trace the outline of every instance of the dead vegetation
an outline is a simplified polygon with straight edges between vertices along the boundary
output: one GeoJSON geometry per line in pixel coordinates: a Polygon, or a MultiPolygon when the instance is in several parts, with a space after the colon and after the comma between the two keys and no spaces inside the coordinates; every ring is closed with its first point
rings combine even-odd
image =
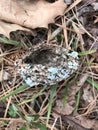
{"type": "Polygon", "coordinates": [[[60,0],[55,1],[53,0],[46,0],[48,1],[40,0],[35,1],[33,0],[1,0],[0,3],[0,130],[12,130],[10,129],[19,130],[47,130],[45,129],[54,130],[98,130],[98,57],[98,4],[97,0],[64,0],[66,1],[60,0]],[[46,86],[38,85],[40,86],[29,87],[20,76],[17,71],[17,65],[20,64],[25,55],[29,53],[34,46],[38,46],[43,43],[48,44],[62,46],[69,50],[78,52],[79,58],[79,67],[77,71],[66,79],[60,82],[55,85],[50,86],[46,86]]]}

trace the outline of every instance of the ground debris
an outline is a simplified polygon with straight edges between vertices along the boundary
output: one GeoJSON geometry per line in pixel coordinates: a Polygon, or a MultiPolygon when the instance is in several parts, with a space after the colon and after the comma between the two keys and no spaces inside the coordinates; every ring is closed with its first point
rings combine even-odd
{"type": "Polygon", "coordinates": [[[33,47],[31,51],[23,59],[23,63],[19,64],[18,67],[19,67],[18,71],[19,75],[23,78],[26,83],[31,86],[35,86],[40,84],[41,85],[52,85],[58,82],[63,80],[63,79],[67,78],[77,70],[79,66],[79,61],[78,54],[77,52],[68,50],[62,47],[55,45],[43,44],[41,45],[34,48],[33,47]]]}

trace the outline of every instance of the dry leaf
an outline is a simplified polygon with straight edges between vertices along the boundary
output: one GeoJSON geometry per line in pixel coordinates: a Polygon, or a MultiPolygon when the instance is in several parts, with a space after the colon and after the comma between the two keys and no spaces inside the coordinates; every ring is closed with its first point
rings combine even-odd
{"type": "Polygon", "coordinates": [[[3,71],[0,71],[0,82],[5,81],[3,80],[8,80],[10,75],[9,74],[9,73],[5,71],[1,72],[3,71]]]}
{"type": "MultiPolygon", "coordinates": [[[[76,117],[76,118],[72,116],[67,116],[60,113],[55,110],[53,110],[55,115],[59,115],[57,116],[59,117],[55,116],[57,117],[55,118],[61,117],[62,121],[64,124],[63,125],[67,124],[66,123],[66,121],[69,125],[70,126],[73,128],[75,129],[73,130],[91,130],[92,128],[96,128],[94,127],[92,126],[95,126],[95,122],[97,124],[95,120],[91,120],[84,117],[76,117]]],[[[98,127],[98,125],[96,125],[96,127],[97,129],[98,127]]]]}
{"type": "Polygon", "coordinates": [[[81,88],[84,84],[87,78],[88,78],[88,74],[86,73],[82,75],[79,77],[79,80],[77,84],[77,88],[76,85],[74,85],[70,82],[68,93],[68,95],[67,102],[70,103],[68,104],[72,106],[75,105],[76,100],[75,99],[76,94],[81,88]]]}
{"type": "Polygon", "coordinates": [[[64,104],[64,100],[60,99],[62,100],[57,100],[56,102],[56,106],[54,107],[54,111],[55,110],[59,113],[63,114],[64,115],[69,115],[73,112],[74,108],[67,103],[66,104],[65,106],[64,104]]]}
{"type": "Polygon", "coordinates": [[[8,38],[10,38],[10,32],[16,31],[17,30],[30,31],[30,30],[20,26],[21,25],[7,23],[3,21],[0,21],[0,34],[2,34],[8,38]]]}
{"type": "Polygon", "coordinates": [[[14,0],[7,0],[9,1],[4,0],[0,0],[0,19],[3,20],[24,26],[30,28],[35,29],[33,28],[42,27],[46,27],[46,29],[49,23],[53,23],[54,22],[54,18],[58,16],[58,15],[62,15],[65,9],[66,9],[66,5],[63,0],[59,0],[53,3],[50,3],[43,0],[39,0],[35,1],[35,0],[30,1],[14,0]]]}
{"type": "Polygon", "coordinates": [[[71,116],[62,116],[62,119],[65,120],[66,120],[66,122],[76,130],[91,130],[89,129],[93,128],[93,126],[95,122],[95,120],[90,120],[84,117],[81,117],[75,118],[71,116]]]}
{"type": "Polygon", "coordinates": [[[18,119],[17,121],[13,121],[13,120],[9,122],[9,123],[5,129],[6,130],[16,130],[22,128],[23,126],[26,127],[26,125],[23,121],[22,123],[22,120],[18,119]]]}
{"type": "Polygon", "coordinates": [[[92,5],[95,11],[97,11],[98,9],[98,2],[94,2],[93,4],[92,2],[92,5]]]}
{"type": "Polygon", "coordinates": [[[98,15],[94,21],[95,24],[98,23],[98,15]]]}
{"type": "Polygon", "coordinates": [[[94,128],[94,130],[98,130],[98,120],[95,120],[95,121],[92,128],[94,128]]]}
{"type": "Polygon", "coordinates": [[[84,117],[80,117],[82,116],[78,117],[75,119],[77,123],[81,124],[82,126],[88,129],[91,129],[93,126],[95,122],[95,120],[91,120],[84,117]]]}
{"type": "Polygon", "coordinates": [[[87,85],[89,86],[87,86],[83,89],[83,93],[82,97],[84,102],[86,105],[90,103],[94,100],[93,93],[90,88],[92,86],[87,85]]]}

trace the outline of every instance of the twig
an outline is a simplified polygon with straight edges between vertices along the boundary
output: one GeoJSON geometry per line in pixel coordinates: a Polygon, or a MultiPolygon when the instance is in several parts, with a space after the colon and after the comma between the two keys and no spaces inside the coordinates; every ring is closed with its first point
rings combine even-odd
{"type": "MultiPolygon", "coordinates": [[[[62,30],[63,29],[59,27],[59,28],[56,29],[51,35],[49,39],[49,40],[53,40],[62,30]]],[[[66,13],[73,8],[78,4],[82,1],[81,0],[77,0],[64,12],[66,13]]],[[[68,26],[71,22],[71,21],[75,19],[74,15],[73,17],[72,17],[66,22],[66,26],[68,26]]],[[[79,13],[78,16],[80,15],[79,13]]]]}

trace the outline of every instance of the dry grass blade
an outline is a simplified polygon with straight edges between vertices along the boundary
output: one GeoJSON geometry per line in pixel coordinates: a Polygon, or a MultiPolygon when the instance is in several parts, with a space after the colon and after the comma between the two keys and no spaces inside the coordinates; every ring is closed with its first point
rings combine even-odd
{"type": "Polygon", "coordinates": [[[76,0],[75,2],[70,5],[71,6],[67,8],[65,12],[66,13],[72,9],[82,1],[83,0],[76,0]]]}

